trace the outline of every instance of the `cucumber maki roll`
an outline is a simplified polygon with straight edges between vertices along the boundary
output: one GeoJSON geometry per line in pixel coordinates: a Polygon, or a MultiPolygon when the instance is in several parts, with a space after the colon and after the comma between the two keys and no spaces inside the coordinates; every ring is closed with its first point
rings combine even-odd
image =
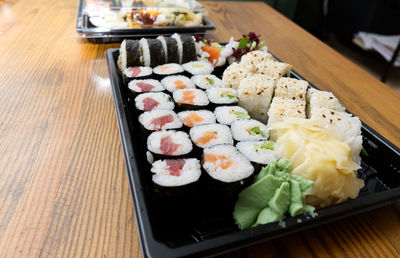
{"type": "Polygon", "coordinates": [[[231,127],[233,138],[237,141],[242,141],[263,140],[267,140],[269,136],[269,131],[266,125],[256,120],[252,119],[249,120],[245,119],[240,119],[232,122],[231,127]]]}
{"type": "Polygon", "coordinates": [[[167,130],[160,131],[154,132],[150,134],[147,140],[147,148],[153,155],[156,160],[160,158],[165,158],[169,156],[180,156],[188,154],[192,151],[193,147],[192,143],[187,133],[181,131],[167,130]]]}
{"type": "Polygon", "coordinates": [[[271,141],[245,141],[237,143],[236,148],[250,160],[257,169],[255,170],[260,171],[261,167],[267,165],[272,161],[280,159],[274,149],[274,143],[271,141]]]}
{"type": "Polygon", "coordinates": [[[250,119],[250,117],[248,114],[247,110],[241,107],[237,106],[220,106],[215,109],[214,113],[216,118],[218,122],[222,124],[231,125],[233,121],[240,119],[250,119]]]}
{"type": "Polygon", "coordinates": [[[192,75],[205,74],[211,74],[214,68],[210,62],[204,61],[191,61],[186,63],[185,63],[182,65],[183,69],[192,74],[192,75]]]}
{"type": "Polygon", "coordinates": [[[173,110],[175,105],[174,104],[174,103],[169,95],[161,92],[152,92],[148,93],[144,93],[139,95],[135,98],[135,105],[138,110],[145,111],[150,111],[156,109],[166,109],[173,110]]]}
{"type": "Polygon", "coordinates": [[[231,104],[236,104],[238,101],[238,91],[232,88],[224,88],[214,87],[206,90],[207,95],[211,103],[218,104],[226,104],[224,105],[231,104]]]}
{"type": "Polygon", "coordinates": [[[197,58],[197,54],[195,44],[194,37],[188,34],[184,34],[180,36],[180,37],[182,45],[182,52],[183,50],[182,57],[182,63],[185,63],[196,60],[197,58]]]}
{"type": "Polygon", "coordinates": [[[157,39],[147,39],[148,44],[150,52],[150,66],[153,67],[160,65],[165,64],[165,54],[161,41],[157,39]]]}
{"type": "Polygon", "coordinates": [[[217,77],[217,76],[210,74],[198,74],[200,75],[195,75],[191,77],[191,79],[195,85],[204,90],[214,87],[222,87],[222,80],[217,77]]]}

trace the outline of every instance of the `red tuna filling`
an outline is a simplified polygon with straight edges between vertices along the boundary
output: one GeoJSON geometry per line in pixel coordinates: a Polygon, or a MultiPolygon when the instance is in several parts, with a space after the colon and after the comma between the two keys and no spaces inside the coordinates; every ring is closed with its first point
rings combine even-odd
{"type": "Polygon", "coordinates": [[[174,117],[170,114],[168,115],[162,116],[154,119],[151,123],[154,127],[154,130],[161,130],[165,124],[169,123],[174,121],[174,117]]]}
{"type": "Polygon", "coordinates": [[[150,111],[154,108],[160,103],[155,100],[149,97],[145,97],[147,98],[144,98],[142,102],[143,102],[144,106],[144,111],[150,111]]]}
{"type": "Polygon", "coordinates": [[[154,87],[154,86],[148,83],[142,82],[137,82],[136,84],[141,90],[141,92],[147,92],[151,91],[154,87]]]}
{"type": "Polygon", "coordinates": [[[173,155],[175,151],[179,148],[181,144],[175,144],[172,140],[170,136],[169,136],[162,138],[160,142],[160,149],[164,155],[173,155]]]}
{"type": "Polygon", "coordinates": [[[185,160],[181,159],[177,159],[175,160],[166,160],[166,163],[171,176],[180,176],[180,173],[185,163],[185,160]]]}
{"type": "Polygon", "coordinates": [[[128,72],[128,76],[132,78],[134,78],[141,73],[141,69],[138,67],[129,67],[127,68],[128,72]]]}

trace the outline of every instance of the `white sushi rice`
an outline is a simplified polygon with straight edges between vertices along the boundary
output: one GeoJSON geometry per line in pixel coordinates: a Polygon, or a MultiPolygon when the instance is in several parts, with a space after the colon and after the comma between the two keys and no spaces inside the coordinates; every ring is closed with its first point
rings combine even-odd
{"type": "Polygon", "coordinates": [[[195,111],[183,111],[178,113],[177,115],[186,126],[189,126],[186,121],[186,118],[191,115],[196,114],[199,118],[200,116],[202,120],[195,123],[193,126],[196,126],[206,124],[215,123],[216,121],[216,119],[214,113],[210,111],[206,110],[197,110],[195,111]]]}
{"type": "Polygon", "coordinates": [[[268,76],[272,79],[277,80],[282,77],[285,76],[289,76],[292,66],[289,64],[272,60],[265,60],[265,61],[255,64],[255,71],[256,73],[260,73],[268,76]]]}
{"type": "Polygon", "coordinates": [[[241,107],[237,106],[220,106],[215,109],[214,113],[216,118],[219,123],[229,125],[234,121],[238,119],[250,119],[250,117],[248,114],[247,110],[241,107]]]}
{"type": "Polygon", "coordinates": [[[238,91],[232,88],[218,87],[213,87],[215,88],[210,88],[206,90],[207,95],[210,101],[211,102],[217,104],[228,104],[237,103],[238,101],[238,91]]]}
{"type": "Polygon", "coordinates": [[[178,89],[184,89],[182,88],[178,88],[181,87],[194,89],[196,87],[195,86],[192,81],[188,77],[181,75],[171,75],[173,76],[168,76],[162,79],[161,82],[164,87],[169,91],[172,92],[178,89]],[[175,83],[178,82],[180,83],[175,83]],[[182,86],[177,86],[180,85],[182,86]]]}
{"type": "Polygon", "coordinates": [[[123,70],[124,75],[129,78],[135,78],[149,76],[152,74],[152,68],[144,66],[139,66],[141,67],[129,67],[123,70]],[[135,69],[140,69],[140,71],[137,75],[135,69]]]}
{"type": "Polygon", "coordinates": [[[241,59],[240,63],[244,64],[250,67],[253,67],[258,63],[262,62],[266,60],[274,60],[274,58],[271,54],[266,51],[259,50],[256,50],[249,52],[242,56],[241,59]]]}
{"type": "Polygon", "coordinates": [[[178,51],[178,56],[179,64],[182,64],[183,56],[183,47],[181,39],[179,34],[175,33],[171,36],[171,37],[175,39],[177,43],[178,51]]]}
{"type": "Polygon", "coordinates": [[[167,156],[177,156],[187,154],[192,151],[193,147],[192,143],[187,133],[181,131],[169,130],[164,130],[160,131],[154,132],[149,135],[147,142],[147,149],[153,153],[164,155],[168,155],[161,150],[161,140],[170,137],[172,143],[177,144],[177,150],[173,152],[173,154],[167,156]]]}
{"type": "Polygon", "coordinates": [[[204,149],[203,167],[210,176],[215,179],[224,182],[229,183],[238,181],[246,178],[253,174],[254,168],[248,159],[233,146],[231,145],[219,144],[221,145],[215,145],[209,148],[204,149]],[[213,162],[207,161],[207,157],[211,157],[217,157],[217,161],[213,162]],[[222,168],[228,164],[230,164],[227,168],[222,168]]]}
{"type": "Polygon", "coordinates": [[[137,79],[139,80],[133,80],[128,83],[128,88],[133,91],[139,93],[143,93],[142,88],[141,88],[137,85],[141,83],[151,84],[154,87],[149,91],[153,92],[157,92],[166,90],[165,89],[164,86],[157,80],[153,79],[149,79],[141,80],[137,79]]]}
{"type": "Polygon", "coordinates": [[[213,123],[214,124],[208,124],[196,126],[190,129],[190,137],[195,144],[199,147],[203,148],[207,148],[213,145],[220,144],[233,144],[233,141],[231,131],[229,127],[225,125],[213,123]],[[208,139],[203,141],[203,137],[212,136],[208,142],[208,139]]]}
{"type": "Polygon", "coordinates": [[[184,70],[181,65],[174,63],[169,63],[161,65],[160,65],[153,68],[153,72],[156,74],[161,75],[168,75],[177,74],[183,72],[184,70]]]}
{"type": "Polygon", "coordinates": [[[119,59],[120,67],[121,71],[124,71],[126,68],[127,64],[127,60],[126,45],[126,39],[121,42],[119,53],[119,59]]]}
{"type": "Polygon", "coordinates": [[[168,61],[168,53],[167,44],[164,37],[162,36],[158,36],[157,39],[160,40],[161,43],[165,54],[164,53],[165,57],[165,63],[169,62],[168,61]]]}
{"type": "Polygon", "coordinates": [[[195,75],[191,77],[191,79],[195,85],[202,89],[208,89],[212,87],[222,87],[222,80],[217,77],[217,76],[210,74],[201,74],[199,75],[195,75]]]}
{"type": "Polygon", "coordinates": [[[212,64],[210,62],[204,61],[192,61],[182,65],[183,69],[193,75],[204,74],[208,74],[212,73],[214,68],[212,64]]]}
{"type": "Polygon", "coordinates": [[[237,143],[236,148],[242,153],[251,161],[259,164],[263,164],[266,165],[270,163],[272,161],[280,159],[278,155],[275,151],[273,147],[273,142],[267,141],[243,141],[237,143]],[[268,143],[272,145],[272,150],[267,148],[266,147],[268,143]]]}
{"type": "Polygon", "coordinates": [[[180,90],[175,90],[173,93],[173,97],[174,101],[178,104],[185,104],[197,106],[206,106],[210,103],[209,102],[208,98],[205,92],[199,89],[178,89],[180,90]],[[188,102],[184,97],[185,95],[183,94],[188,93],[194,96],[193,103],[188,102]]]}
{"type": "Polygon", "coordinates": [[[182,123],[175,112],[171,110],[169,110],[155,109],[157,110],[147,111],[143,113],[139,116],[139,122],[148,130],[158,130],[175,129],[180,128],[182,127],[182,123]],[[173,121],[167,123],[160,128],[152,123],[155,119],[166,116],[168,116],[171,115],[173,119],[173,121]]]}
{"type": "Polygon", "coordinates": [[[275,81],[271,79],[267,76],[262,74],[252,74],[241,80],[238,90],[238,97],[239,101],[238,105],[246,109],[249,113],[251,117],[264,123],[268,123],[268,112],[272,97],[274,91],[275,81]]]}
{"type": "Polygon", "coordinates": [[[195,182],[198,180],[201,174],[201,168],[199,160],[194,158],[184,159],[185,163],[179,173],[180,176],[172,175],[167,164],[166,160],[158,160],[152,164],[151,172],[155,173],[152,177],[153,182],[161,186],[168,187],[173,187],[185,185],[195,182]]]}
{"type": "Polygon", "coordinates": [[[341,104],[337,98],[330,92],[317,90],[312,88],[311,87],[308,91],[307,96],[307,101],[309,104],[309,117],[313,117],[313,112],[318,109],[323,108],[331,109],[343,112],[345,109],[341,104]]]}
{"type": "Polygon", "coordinates": [[[238,141],[246,141],[263,140],[267,140],[269,136],[269,131],[266,125],[256,120],[252,119],[249,120],[245,119],[240,119],[232,122],[231,127],[233,138],[238,141]]]}
{"type": "Polygon", "coordinates": [[[268,112],[269,119],[268,121],[268,125],[270,125],[275,122],[277,121],[281,121],[284,117],[305,118],[306,118],[306,114],[305,111],[306,105],[304,100],[296,100],[284,98],[274,97],[268,112]]]}
{"type": "Polygon", "coordinates": [[[227,87],[237,89],[239,86],[241,80],[245,78],[250,74],[252,73],[251,69],[252,68],[244,64],[238,63],[233,63],[227,67],[224,72],[222,77],[223,87],[227,87]]]}
{"type": "Polygon", "coordinates": [[[151,58],[150,53],[148,42],[146,38],[142,38],[139,42],[139,45],[142,53],[141,57],[141,61],[144,65],[145,66],[150,67],[151,62],[151,58]]]}
{"type": "Polygon", "coordinates": [[[281,77],[276,83],[275,96],[276,97],[286,98],[296,100],[294,99],[305,101],[306,97],[306,93],[309,85],[307,81],[303,80],[299,80],[294,78],[281,77]]]}
{"type": "Polygon", "coordinates": [[[152,109],[168,109],[173,110],[175,106],[174,103],[169,95],[162,92],[151,92],[149,93],[145,93],[138,95],[135,99],[135,105],[138,110],[144,110],[145,106],[144,101],[146,98],[150,98],[159,103],[156,106],[152,109]]]}

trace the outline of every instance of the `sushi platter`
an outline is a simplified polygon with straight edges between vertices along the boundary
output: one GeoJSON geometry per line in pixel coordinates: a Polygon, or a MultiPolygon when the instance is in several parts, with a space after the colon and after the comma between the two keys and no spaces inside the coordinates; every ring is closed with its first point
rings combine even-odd
{"type": "MultiPolygon", "coordinates": [[[[129,38],[154,37],[161,35],[171,35],[176,32],[181,33],[203,34],[209,30],[215,30],[215,26],[211,20],[201,12],[201,9],[192,10],[188,8],[161,7],[153,6],[155,1],[142,1],[138,2],[134,1],[104,1],[100,0],[94,1],[90,1],[80,0],[78,10],[76,28],[79,37],[86,38],[92,43],[111,43],[120,42],[124,39],[129,38]],[[147,6],[145,2],[149,2],[153,5],[147,6]]],[[[194,2],[202,8],[196,1],[188,1],[194,2]]]]}
{"type": "Polygon", "coordinates": [[[400,150],[346,110],[332,93],[320,91],[294,71],[291,66],[275,58],[255,34],[250,33],[239,41],[232,40],[226,44],[218,44],[202,37],[181,34],[122,41],[120,49],[109,49],[106,53],[122,147],[135,210],[139,236],[143,255],[151,257],[200,257],[216,255],[314,227],[390,204],[400,198],[400,150]],[[320,155],[324,161],[328,155],[337,165],[320,164],[320,155]],[[326,186],[325,174],[329,175],[329,183],[333,190],[326,186]],[[299,131],[308,141],[298,140],[299,131]],[[312,153],[313,161],[309,163],[308,152],[312,153]]]}

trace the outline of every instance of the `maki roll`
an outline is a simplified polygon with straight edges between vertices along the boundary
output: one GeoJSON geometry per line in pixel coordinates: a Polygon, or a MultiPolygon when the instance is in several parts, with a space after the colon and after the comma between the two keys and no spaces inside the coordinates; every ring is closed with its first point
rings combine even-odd
{"type": "Polygon", "coordinates": [[[247,110],[241,107],[237,106],[220,106],[215,109],[214,113],[216,118],[219,123],[224,124],[231,125],[232,122],[238,119],[250,119],[250,117],[248,114],[247,110]]]}
{"type": "Polygon", "coordinates": [[[181,39],[181,36],[179,34],[175,33],[170,37],[176,40],[177,45],[178,61],[179,64],[182,64],[183,56],[183,47],[181,39]]]}
{"type": "Polygon", "coordinates": [[[212,73],[214,68],[210,62],[204,61],[193,61],[185,63],[182,66],[184,70],[192,74],[193,75],[204,74],[208,74],[212,73]]]}
{"type": "Polygon", "coordinates": [[[200,178],[201,172],[201,168],[199,160],[194,158],[187,159],[167,159],[155,161],[152,165],[151,172],[155,174],[152,177],[152,181],[158,185],[164,187],[176,187],[190,184],[196,182],[200,178]]]}
{"type": "Polygon", "coordinates": [[[151,63],[150,50],[148,42],[148,40],[144,38],[142,38],[139,42],[139,49],[141,54],[140,58],[140,62],[145,66],[150,67],[151,63]]]}
{"type": "Polygon", "coordinates": [[[210,88],[206,90],[207,95],[211,103],[218,104],[234,104],[238,102],[238,91],[232,88],[225,88],[213,87],[215,88],[210,88]]]}
{"type": "Polygon", "coordinates": [[[213,145],[220,144],[233,144],[233,141],[231,131],[228,126],[214,123],[213,124],[209,124],[194,126],[196,127],[191,128],[189,133],[192,140],[198,147],[203,148],[207,148],[213,145]]]}
{"type": "Polygon", "coordinates": [[[160,40],[156,39],[147,39],[148,44],[150,52],[150,66],[153,67],[164,64],[166,63],[165,58],[165,54],[164,49],[160,40]]]}
{"type": "Polygon", "coordinates": [[[278,160],[279,158],[277,154],[274,150],[274,143],[270,141],[243,141],[237,143],[236,148],[250,160],[257,169],[256,170],[260,170],[262,166],[269,164],[272,160],[278,160]]]}
{"type": "Polygon", "coordinates": [[[150,76],[152,73],[152,68],[143,66],[138,66],[140,67],[129,67],[123,70],[124,80],[125,78],[125,83],[129,83],[132,79],[139,78],[144,78],[150,76]]]}
{"type": "Polygon", "coordinates": [[[202,89],[208,89],[212,87],[222,87],[222,80],[217,77],[217,76],[210,74],[198,74],[200,75],[195,75],[191,77],[191,79],[195,85],[202,89]]]}
{"type": "Polygon", "coordinates": [[[169,129],[175,129],[180,128],[182,127],[182,123],[174,111],[170,110],[155,109],[151,111],[147,111],[143,113],[139,116],[139,121],[144,128],[151,131],[155,131],[169,129]]]}
{"type": "Polygon", "coordinates": [[[119,52],[119,61],[118,61],[121,71],[123,71],[128,67],[130,67],[143,66],[143,62],[140,58],[141,56],[140,45],[138,40],[128,40],[126,39],[122,41],[119,52]]]}
{"type": "Polygon", "coordinates": [[[199,89],[180,89],[173,92],[173,98],[176,103],[181,107],[184,109],[196,109],[202,108],[208,105],[209,101],[205,92],[199,89]]]}
{"type": "Polygon", "coordinates": [[[136,93],[153,92],[157,92],[164,91],[165,89],[163,85],[157,80],[152,79],[148,79],[146,80],[133,80],[128,83],[128,87],[132,92],[136,93]]]}
{"type": "Polygon", "coordinates": [[[176,63],[165,63],[167,64],[160,65],[153,68],[153,72],[158,75],[169,75],[181,73],[184,71],[181,65],[180,65],[176,63]]]}
{"type": "Polygon", "coordinates": [[[205,124],[215,123],[216,119],[213,112],[206,110],[199,110],[195,111],[184,111],[180,112],[176,115],[180,118],[184,125],[190,128],[200,125],[205,124]]]}
{"type": "Polygon", "coordinates": [[[147,142],[147,146],[148,150],[152,153],[155,159],[162,158],[158,156],[181,156],[187,154],[191,152],[193,148],[192,143],[187,133],[181,131],[167,130],[160,131],[154,132],[149,135],[147,142]]]}
{"type": "Polygon", "coordinates": [[[231,127],[233,138],[237,141],[246,141],[263,140],[267,140],[269,136],[269,131],[266,125],[256,120],[252,119],[249,120],[245,119],[240,119],[232,122],[231,127]]]}
{"type": "Polygon", "coordinates": [[[156,109],[166,109],[173,110],[175,105],[174,104],[174,103],[169,95],[161,92],[152,92],[148,93],[144,93],[139,95],[135,98],[135,105],[138,110],[146,111],[150,111],[156,109]]]}
{"type": "Polygon", "coordinates": [[[230,183],[239,181],[249,177],[253,174],[254,168],[248,159],[233,146],[224,144],[218,144],[220,145],[215,145],[208,148],[204,149],[203,163],[203,167],[208,174],[214,179],[226,183],[230,183]]]}
{"type": "Polygon", "coordinates": [[[166,37],[161,36],[157,37],[161,42],[164,50],[165,58],[165,63],[179,63],[179,60],[178,47],[176,39],[170,37],[166,37]]]}
{"type": "Polygon", "coordinates": [[[187,77],[182,75],[178,75],[176,76],[168,76],[161,80],[162,85],[170,92],[173,92],[178,89],[182,89],[195,88],[195,86],[191,80],[187,77]]]}
{"type": "Polygon", "coordinates": [[[188,34],[184,34],[180,36],[180,37],[182,45],[182,62],[180,63],[186,63],[197,59],[197,53],[193,36],[192,36],[188,34]]]}

